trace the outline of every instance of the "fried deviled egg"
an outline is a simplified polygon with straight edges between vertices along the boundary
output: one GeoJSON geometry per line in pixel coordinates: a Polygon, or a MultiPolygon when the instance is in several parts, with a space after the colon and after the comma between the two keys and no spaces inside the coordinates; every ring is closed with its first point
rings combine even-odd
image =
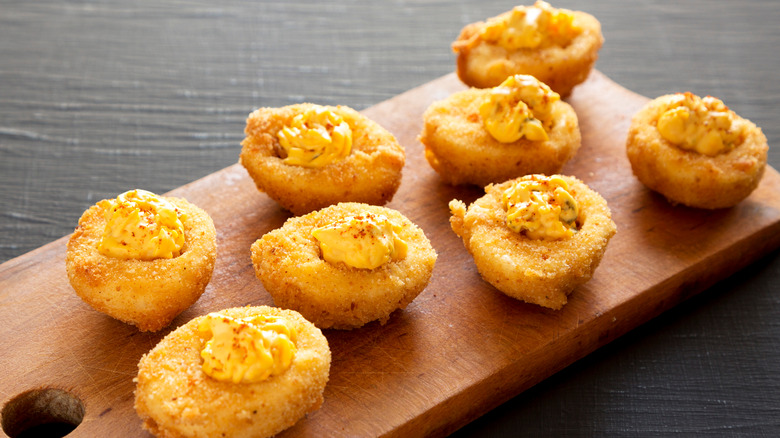
{"type": "Polygon", "coordinates": [[[710,96],[702,98],[689,92],[665,95],[652,100],[633,116],[626,142],[626,151],[634,173],[644,185],[666,197],[671,203],[706,209],[716,209],[734,206],[750,195],[760,182],[766,166],[768,148],[767,139],[759,127],[730,110],[721,100],[710,96]]]}
{"type": "Polygon", "coordinates": [[[450,221],[452,229],[463,241],[483,279],[505,294],[523,301],[554,309],[561,309],[567,302],[568,296],[574,289],[590,280],[601,260],[609,241],[616,231],[607,203],[601,196],[576,178],[559,175],[529,175],[496,185],[490,185],[485,188],[486,194],[467,207],[462,201],[452,200],[449,205],[452,214],[450,221]]]}
{"type": "Polygon", "coordinates": [[[131,190],[111,199],[100,201],[83,214],[76,229],[67,244],[66,265],[69,280],[76,293],[94,309],[127,323],[135,325],[140,331],[157,331],[168,325],[177,315],[197,301],[210,281],[216,257],[216,232],[212,220],[205,211],[183,199],[159,196],[145,190],[131,190]]]}
{"type": "Polygon", "coordinates": [[[247,137],[243,140],[240,162],[246,169],[259,190],[297,216],[334,204],[347,201],[383,205],[392,199],[400,184],[405,158],[404,149],[386,129],[354,110],[345,106],[324,106],[305,103],[277,108],[260,108],[249,115],[245,131],[247,137]]]}
{"type": "Polygon", "coordinates": [[[472,23],[464,27],[452,47],[457,56],[457,74],[464,83],[473,87],[486,88],[498,85],[511,75],[522,74],[532,75],[549,86],[564,98],[568,96],[574,87],[586,80],[597,59],[603,40],[600,23],[596,18],[585,12],[554,8],[544,1],[538,1],[532,6],[520,6],[483,22],[472,23]]]}
{"type": "Polygon", "coordinates": [[[138,363],[134,406],[146,430],[159,437],[270,437],[300,421],[306,414],[318,410],[324,400],[323,393],[329,378],[331,355],[327,340],[319,330],[297,312],[265,306],[228,309],[197,317],[168,334],[150,351],[138,363]]]}
{"type": "Polygon", "coordinates": [[[423,115],[424,124],[419,139],[425,147],[425,157],[433,169],[449,184],[474,184],[483,186],[530,174],[552,174],[560,172],[564,164],[573,157],[581,146],[581,135],[576,113],[569,104],[560,100],[560,96],[534,77],[526,75],[513,75],[497,87],[485,89],[473,88],[455,93],[446,99],[432,103],[423,115]]]}
{"type": "Polygon", "coordinates": [[[376,320],[384,324],[395,310],[404,308],[422,292],[429,282],[437,255],[423,231],[398,211],[383,207],[357,203],[340,203],[305,215],[288,219],[283,226],[264,235],[251,246],[251,256],[256,274],[266,289],[273,297],[275,305],[295,310],[321,328],[352,329],[376,320]]]}

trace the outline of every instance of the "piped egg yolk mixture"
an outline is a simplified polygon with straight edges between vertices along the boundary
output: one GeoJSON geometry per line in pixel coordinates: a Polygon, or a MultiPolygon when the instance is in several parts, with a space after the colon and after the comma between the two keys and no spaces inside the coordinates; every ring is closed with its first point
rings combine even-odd
{"type": "Polygon", "coordinates": [[[216,380],[235,383],[254,383],[262,381],[272,376],[284,373],[291,365],[296,353],[297,332],[289,325],[285,319],[274,316],[259,316],[235,319],[218,313],[210,313],[198,324],[198,331],[205,336],[211,335],[200,354],[203,360],[202,368],[205,373],[216,380]]]}
{"type": "Polygon", "coordinates": [[[132,190],[119,195],[116,199],[108,201],[105,215],[107,223],[97,248],[101,254],[111,257],[125,259],[151,260],[161,258],[170,259],[180,255],[185,242],[184,226],[182,222],[186,217],[174,205],[163,198],[145,190],[132,190]]]}
{"type": "Polygon", "coordinates": [[[745,139],[747,126],[719,99],[709,96],[701,98],[689,92],[675,94],[675,100],[670,106],[658,119],[657,128],[662,137],[678,147],[685,150],[694,151],[707,156],[713,156],[730,151],[736,146],[742,143],[745,139]]]}
{"type": "Polygon", "coordinates": [[[486,97],[478,109],[485,128],[492,137],[503,143],[512,143],[524,137],[532,141],[545,141],[549,138],[547,131],[552,123],[552,111],[553,103],[561,99],[559,94],[551,90],[547,85],[528,75],[515,75],[507,78],[502,84],[487,91],[486,97]]]}
{"type": "Polygon", "coordinates": [[[279,142],[287,155],[283,160],[284,164],[315,168],[324,166],[349,155],[352,147],[352,131],[348,123],[339,115],[328,109],[321,107],[315,107],[295,116],[290,123],[282,128],[277,134],[279,142]]]}
{"type": "Polygon", "coordinates": [[[353,268],[374,269],[391,260],[399,260],[406,257],[408,247],[407,243],[398,236],[402,228],[392,223],[385,215],[364,214],[356,216],[350,216],[313,230],[311,235],[319,241],[323,259],[332,264],[342,262],[353,268]]]}
{"type": "Polygon", "coordinates": [[[565,47],[581,32],[580,28],[574,24],[574,14],[569,10],[552,8],[547,2],[538,1],[532,6],[517,6],[507,15],[488,20],[481,34],[481,39],[489,43],[498,45],[508,50],[529,49],[543,48],[555,45],[565,47]]]}
{"type": "Polygon", "coordinates": [[[529,180],[518,181],[503,193],[502,201],[507,213],[506,224],[512,231],[523,234],[532,239],[551,240],[557,240],[569,238],[576,232],[576,220],[578,216],[578,207],[577,203],[569,191],[568,183],[559,177],[534,176],[529,180]]]}

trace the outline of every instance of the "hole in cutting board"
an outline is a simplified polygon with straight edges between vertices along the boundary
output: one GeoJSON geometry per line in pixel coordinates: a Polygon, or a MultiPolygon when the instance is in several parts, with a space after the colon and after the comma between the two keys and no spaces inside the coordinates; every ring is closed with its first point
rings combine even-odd
{"type": "Polygon", "coordinates": [[[14,397],[4,405],[0,414],[2,429],[10,438],[27,438],[31,437],[52,438],[61,438],[73,431],[83,420],[85,413],[84,403],[76,396],[65,390],[53,388],[41,388],[24,392],[14,397]]]}

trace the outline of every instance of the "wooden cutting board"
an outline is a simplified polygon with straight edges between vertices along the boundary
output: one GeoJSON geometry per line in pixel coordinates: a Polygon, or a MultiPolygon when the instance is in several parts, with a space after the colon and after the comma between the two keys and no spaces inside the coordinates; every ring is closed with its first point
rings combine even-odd
{"type": "MultiPolygon", "coordinates": [[[[418,436],[447,434],[607,343],[752,262],[780,245],[780,175],[769,167],[758,189],[737,207],[720,211],[702,211],[669,205],[663,198],[647,190],[633,176],[623,148],[630,117],[647,101],[596,72],[567,99],[578,113],[584,146],[562,172],[581,178],[609,202],[618,230],[592,280],[572,293],[569,303],[558,312],[510,299],[482,281],[460,239],[449,228],[447,203],[455,197],[470,203],[483,193],[477,188],[456,188],[443,184],[425,161],[417,136],[421,129],[423,112],[431,102],[465,88],[452,73],[368,109],[364,113],[389,129],[406,149],[407,161],[400,190],[388,206],[401,211],[425,231],[439,255],[430,285],[406,310],[395,312],[385,326],[373,323],[354,331],[325,330],[334,357],[323,407],[282,434],[286,436],[418,436]]],[[[83,421],[69,437],[146,436],[132,406],[137,360],[172,329],[199,315],[233,306],[274,304],[254,274],[248,247],[263,234],[279,226],[290,216],[265,195],[258,192],[241,165],[234,165],[171,192],[204,208],[213,217],[218,233],[218,256],[214,276],[203,297],[162,332],[147,334],[92,310],[75,295],[68,283],[64,263],[67,236],[0,266],[0,275],[0,403],[5,404],[19,394],[35,388],[61,388],[80,398],[87,410],[83,421]]]]}

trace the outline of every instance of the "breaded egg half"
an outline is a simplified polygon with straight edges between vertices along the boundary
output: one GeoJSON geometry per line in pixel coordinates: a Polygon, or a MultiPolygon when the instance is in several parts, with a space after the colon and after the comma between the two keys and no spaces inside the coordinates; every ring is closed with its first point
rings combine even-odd
{"type": "Polygon", "coordinates": [[[346,106],[325,106],[304,103],[277,108],[261,108],[251,113],[247,119],[240,160],[260,191],[264,192],[283,207],[298,216],[340,202],[349,201],[383,205],[391,200],[399,186],[405,161],[405,151],[392,134],[375,122],[346,106]],[[312,110],[324,110],[342,118],[351,130],[351,150],[345,157],[337,158],[326,164],[319,164],[315,167],[289,164],[284,160],[289,156],[280,143],[279,132],[292,125],[295,118],[312,110]]]}
{"type": "MultiPolygon", "coordinates": [[[[395,310],[404,308],[423,291],[431,277],[437,255],[423,231],[398,211],[388,208],[358,203],[341,203],[305,215],[288,219],[283,226],[264,235],[251,246],[251,256],[256,274],[273,298],[275,305],[295,310],[321,328],[352,329],[376,320],[384,324],[395,310]],[[397,238],[406,243],[405,254],[400,258],[394,257],[374,268],[357,268],[340,261],[334,263],[325,260],[320,242],[311,234],[314,230],[342,221],[346,218],[363,217],[367,215],[386,217],[392,224],[397,238]]],[[[350,239],[364,231],[358,231],[345,236],[350,239]]],[[[377,242],[369,241],[363,246],[370,247],[377,242]]]]}
{"type": "Polygon", "coordinates": [[[574,289],[590,280],[601,260],[609,241],[617,230],[606,202],[602,197],[579,180],[570,176],[553,175],[568,182],[569,192],[579,206],[576,221],[578,230],[569,238],[557,240],[532,239],[523,234],[511,230],[507,225],[507,211],[502,202],[503,193],[517,181],[528,180],[536,176],[530,175],[485,188],[486,194],[467,207],[462,201],[454,200],[450,203],[451,214],[450,223],[454,232],[463,239],[464,245],[473,258],[478,271],[483,279],[505,294],[522,301],[554,309],[561,309],[567,302],[567,297],[574,289]]]}
{"type": "Polygon", "coordinates": [[[172,258],[159,258],[151,260],[127,259],[108,256],[97,250],[107,224],[106,212],[110,207],[110,200],[104,200],[89,208],[82,216],[67,245],[66,266],[70,283],[79,297],[96,310],[122,321],[136,326],[140,331],[157,331],[167,326],[178,315],[197,301],[204,291],[211,278],[216,256],[216,232],[212,219],[205,211],[181,198],[163,197],[183,213],[184,243],[180,255],[172,258]]]}
{"type": "Polygon", "coordinates": [[[144,428],[159,437],[267,437],[272,436],[293,425],[310,412],[317,410],[323,402],[323,392],[329,377],[331,354],[327,341],[320,331],[296,312],[265,306],[226,309],[218,313],[235,319],[269,315],[283,318],[297,332],[296,353],[287,371],[258,382],[248,383],[216,380],[203,371],[201,352],[208,340],[198,328],[205,315],[195,318],[166,336],[139,361],[135,395],[135,409],[142,420],[144,428]]]}
{"type": "Polygon", "coordinates": [[[432,103],[423,115],[424,125],[418,140],[425,146],[425,156],[428,162],[444,181],[451,185],[470,184],[484,186],[491,183],[498,183],[524,175],[537,173],[550,175],[560,172],[564,164],[576,154],[581,145],[581,135],[576,113],[568,103],[559,100],[552,103],[552,121],[547,140],[530,140],[524,137],[509,143],[500,142],[485,129],[479,110],[484,98],[491,90],[471,88],[454,94],[443,100],[432,103]]]}
{"type": "MultiPolygon", "coordinates": [[[[473,87],[484,88],[496,86],[510,75],[525,74],[534,76],[547,84],[563,97],[567,97],[575,86],[586,80],[598,57],[598,52],[604,41],[599,21],[591,15],[584,12],[552,8],[544,2],[537,2],[532,6],[520,6],[490,19],[465,25],[452,47],[457,56],[457,74],[464,83],[473,87]],[[541,36],[524,28],[515,28],[513,32],[502,38],[496,37],[501,23],[517,24],[539,21],[540,9],[546,12],[563,13],[570,17],[571,37],[560,40],[556,34],[550,43],[543,43],[548,37],[543,26],[541,36]],[[532,42],[523,45],[523,36],[532,42]]],[[[554,25],[549,28],[557,29],[562,26],[554,25]]]]}
{"type": "Polygon", "coordinates": [[[663,195],[671,202],[704,209],[716,209],[734,206],[750,195],[760,182],[766,166],[768,149],[767,139],[759,127],[729,110],[725,111],[743,130],[739,136],[741,140],[726,152],[709,155],[678,147],[662,136],[658,128],[659,119],[685,92],[661,96],[649,102],[633,116],[626,140],[626,152],[635,175],[645,186],[663,195]]]}

